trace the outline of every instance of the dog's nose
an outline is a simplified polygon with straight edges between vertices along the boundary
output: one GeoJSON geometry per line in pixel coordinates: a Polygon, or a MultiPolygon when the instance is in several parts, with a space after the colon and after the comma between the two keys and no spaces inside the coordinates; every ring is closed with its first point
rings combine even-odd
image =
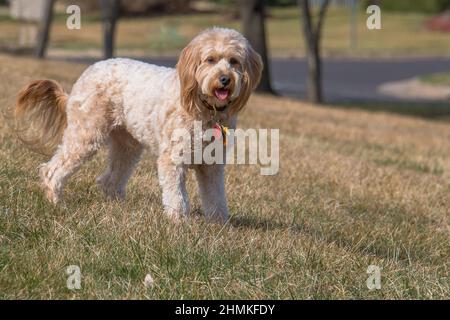
{"type": "Polygon", "coordinates": [[[220,83],[224,86],[227,86],[230,82],[230,77],[226,75],[221,75],[219,78],[220,83]]]}

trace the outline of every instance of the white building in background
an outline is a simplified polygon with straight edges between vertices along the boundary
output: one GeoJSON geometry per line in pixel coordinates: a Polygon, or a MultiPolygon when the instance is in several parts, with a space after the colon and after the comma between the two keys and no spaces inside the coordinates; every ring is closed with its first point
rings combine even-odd
{"type": "Polygon", "coordinates": [[[10,0],[10,14],[13,19],[18,20],[24,22],[20,27],[18,41],[18,45],[21,47],[31,47],[35,46],[36,42],[37,35],[38,29],[37,24],[41,19],[43,15],[44,9],[44,4],[46,0],[10,0]]]}
{"type": "Polygon", "coordinates": [[[36,22],[40,20],[43,14],[45,0],[10,0],[10,16],[14,19],[32,22],[36,22]]]}

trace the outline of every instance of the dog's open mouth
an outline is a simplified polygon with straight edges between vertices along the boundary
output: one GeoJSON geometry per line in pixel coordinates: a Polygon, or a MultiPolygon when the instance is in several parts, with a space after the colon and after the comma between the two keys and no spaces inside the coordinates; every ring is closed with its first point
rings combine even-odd
{"type": "Polygon", "coordinates": [[[222,89],[216,89],[214,92],[214,93],[216,97],[219,101],[223,101],[227,100],[227,99],[229,95],[229,90],[221,88],[222,89]]]}

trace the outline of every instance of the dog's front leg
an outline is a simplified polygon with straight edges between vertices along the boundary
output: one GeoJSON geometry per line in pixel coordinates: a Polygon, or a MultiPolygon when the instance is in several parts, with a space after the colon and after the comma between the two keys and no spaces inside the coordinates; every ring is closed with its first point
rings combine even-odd
{"type": "Polygon", "coordinates": [[[174,164],[169,156],[161,155],[158,160],[158,174],[159,180],[162,190],[162,199],[165,211],[171,219],[177,220],[188,217],[189,212],[189,201],[185,183],[185,177],[187,168],[182,164],[174,164]]]}
{"type": "Polygon", "coordinates": [[[199,192],[204,212],[207,219],[213,222],[225,223],[229,219],[229,215],[225,191],[224,180],[224,165],[218,164],[212,165],[199,165],[195,167],[195,171],[198,184],[199,192]]]}

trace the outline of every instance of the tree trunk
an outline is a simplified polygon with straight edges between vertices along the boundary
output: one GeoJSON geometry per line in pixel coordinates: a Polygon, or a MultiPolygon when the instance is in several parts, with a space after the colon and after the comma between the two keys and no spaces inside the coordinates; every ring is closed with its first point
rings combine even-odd
{"type": "Polygon", "coordinates": [[[40,59],[44,58],[46,54],[51,26],[53,18],[53,14],[54,0],[45,0],[44,6],[43,15],[40,22],[35,53],[35,56],[40,59]]]}
{"type": "Polygon", "coordinates": [[[321,6],[317,20],[317,25],[314,26],[309,0],[298,0],[298,4],[301,10],[303,21],[303,33],[305,39],[308,71],[307,88],[307,97],[309,101],[316,104],[320,104],[323,102],[322,81],[322,63],[320,51],[320,44],[323,21],[324,20],[326,11],[329,4],[329,0],[324,0],[321,6]]]}
{"type": "Polygon", "coordinates": [[[239,0],[238,4],[240,9],[241,17],[243,25],[243,32],[245,36],[249,41],[252,46],[261,56],[264,66],[260,83],[256,90],[257,92],[274,93],[271,86],[270,75],[270,71],[267,50],[265,28],[265,9],[264,0],[239,0]]]}
{"type": "Polygon", "coordinates": [[[115,35],[116,27],[116,22],[118,17],[119,5],[119,0],[101,0],[102,19],[103,21],[102,25],[103,27],[103,58],[106,59],[112,58],[114,55],[115,35]]]}
{"type": "Polygon", "coordinates": [[[308,77],[307,82],[307,95],[309,101],[315,104],[320,104],[323,102],[322,81],[322,63],[319,50],[319,46],[314,44],[311,49],[308,45],[307,54],[308,77]]]}

